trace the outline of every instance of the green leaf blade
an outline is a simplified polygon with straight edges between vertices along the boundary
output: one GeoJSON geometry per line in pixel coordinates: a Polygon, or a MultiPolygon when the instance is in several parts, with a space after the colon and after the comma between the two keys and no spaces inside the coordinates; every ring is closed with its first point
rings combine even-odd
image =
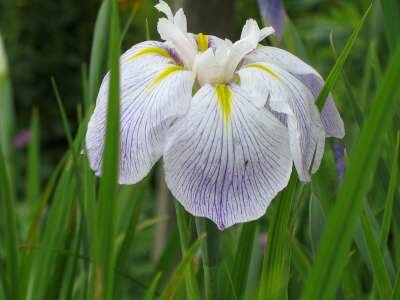
{"type": "Polygon", "coordinates": [[[0,149],[0,187],[1,213],[2,225],[4,229],[4,241],[7,260],[6,261],[6,266],[7,290],[11,299],[20,299],[19,294],[19,277],[18,273],[19,267],[19,251],[17,245],[18,240],[17,225],[17,216],[15,206],[15,198],[6,161],[2,149],[0,149]]]}
{"type": "Polygon", "coordinates": [[[100,86],[101,80],[105,72],[105,68],[104,61],[106,61],[108,50],[109,50],[107,46],[109,41],[110,29],[110,25],[111,9],[110,11],[108,0],[102,1],[102,3],[96,20],[92,45],[90,59],[89,77],[88,88],[88,98],[85,99],[86,110],[88,110],[90,105],[95,101],[98,90],[100,86]]]}
{"type": "MultiPolygon", "coordinates": [[[[235,253],[234,265],[232,269],[232,277],[233,285],[237,298],[240,298],[244,291],[246,286],[250,265],[252,250],[253,250],[254,240],[257,230],[257,221],[247,223],[243,224],[242,227],[239,238],[235,253]]],[[[233,295],[230,297],[234,297],[233,295]]]]}
{"type": "Polygon", "coordinates": [[[371,3],[357,26],[351,35],[346,44],[344,48],[336,61],[335,65],[331,70],[319,95],[316,101],[316,105],[321,111],[329,94],[337,80],[338,76],[339,76],[344,65],[355,43],[368,15],[372,8],[372,3],[371,3]]]}
{"type": "Polygon", "coordinates": [[[120,36],[119,19],[118,7],[116,1],[108,0],[107,5],[111,12],[109,51],[109,60],[110,76],[106,127],[104,152],[103,157],[102,176],[100,182],[98,216],[98,223],[99,228],[98,232],[97,255],[98,262],[95,272],[95,296],[105,300],[113,297],[114,270],[116,257],[115,249],[116,231],[115,217],[116,203],[115,205],[118,184],[119,168],[119,133],[120,105],[119,76],[120,36]]]}
{"type": "Polygon", "coordinates": [[[380,243],[382,250],[387,243],[388,238],[391,225],[393,209],[393,203],[394,201],[398,178],[398,172],[400,157],[400,131],[397,134],[397,140],[395,148],[391,171],[390,174],[389,185],[385,202],[384,218],[383,218],[380,235],[380,243]]]}
{"type": "Polygon", "coordinates": [[[12,91],[11,81],[9,72],[8,67],[7,59],[3,42],[1,35],[0,36],[0,103],[0,146],[3,152],[3,155],[9,165],[9,168],[14,167],[11,163],[12,160],[14,147],[12,142],[15,131],[15,120],[14,105],[12,91]]]}
{"type": "Polygon", "coordinates": [[[198,250],[205,239],[206,235],[204,234],[199,237],[187,251],[185,255],[166,285],[162,293],[160,298],[163,300],[169,300],[173,299],[176,292],[179,286],[182,281],[186,271],[193,258],[193,257],[198,250]]]}
{"type": "Polygon", "coordinates": [[[287,297],[287,288],[289,277],[288,278],[289,268],[288,264],[289,256],[289,252],[288,248],[289,244],[289,221],[292,204],[292,199],[295,192],[297,180],[296,175],[293,173],[288,185],[281,193],[273,213],[271,217],[271,223],[268,232],[268,236],[261,276],[258,299],[283,299],[287,297]]]}

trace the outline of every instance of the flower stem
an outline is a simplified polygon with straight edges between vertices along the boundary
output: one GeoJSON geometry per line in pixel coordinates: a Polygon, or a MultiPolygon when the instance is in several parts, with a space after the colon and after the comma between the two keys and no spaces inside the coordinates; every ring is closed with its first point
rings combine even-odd
{"type": "Polygon", "coordinates": [[[208,300],[212,300],[217,299],[217,287],[218,265],[220,261],[219,250],[219,235],[220,233],[216,226],[212,222],[207,219],[203,218],[196,218],[196,224],[197,232],[199,236],[204,233],[207,234],[205,242],[201,245],[201,252],[203,265],[204,275],[205,299],[208,300]]]}

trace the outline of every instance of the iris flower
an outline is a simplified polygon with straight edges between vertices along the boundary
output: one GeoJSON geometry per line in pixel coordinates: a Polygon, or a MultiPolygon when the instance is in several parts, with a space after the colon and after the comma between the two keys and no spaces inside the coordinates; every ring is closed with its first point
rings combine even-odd
{"type": "MultiPolygon", "coordinates": [[[[253,220],[262,216],[273,198],[287,185],[294,164],[301,181],[310,181],[310,174],[318,169],[323,154],[326,137],[344,137],[343,123],[331,96],[320,114],[314,102],[323,84],[323,80],[317,71],[290,53],[277,48],[262,46],[258,43],[274,32],[273,27],[259,28],[255,20],[249,19],[244,26],[239,40],[235,42],[200,33],[195,35],[187,31],[187,21],[183,10],[179,9],[175,15],[163,0],[154,7],[167,16],[159,19],[157,28],[163,42],[147,41],[134,45],[120,57],[121,95],[119,184],[134,184],[144,178],[159,159],[163,157],[166,183],[174,196],[191,215],[210,218],[221,230],[234,224],[253,220]]],[[[90,120],[86,137],[86,147],[91,167],[97,176],[101,176],[106,123],[109,79],[108,73],[101,84],[94,112],[90,120]]]]}

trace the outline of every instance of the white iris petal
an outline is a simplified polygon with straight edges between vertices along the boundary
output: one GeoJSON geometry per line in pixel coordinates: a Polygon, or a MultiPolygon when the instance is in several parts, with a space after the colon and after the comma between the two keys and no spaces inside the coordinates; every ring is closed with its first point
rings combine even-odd
{"type": "Polygon", "coordinates": [[[230,116],[227,122],[224,116],[214,87],[207,84],[198,91],[194,97],[191,109],[185,117],[180,119],[171,127],[168,141],[164,156],[167,185],[174,195],[189,212],[197,216],[203,216],[212,219],[221,230],[236,223],[250,221],[258,218],[263,215],[270,202],[280,190],[286,186],[291,172],[291,161],[288,142],[288,133],[285,127],[270,114],[265,108],[260,109],[255,106],[247,99],[246,92],[236,85],[230,85],[232,95],[230,116]]]}
{"type": "Polygon", "coordinates": [[[173,22],[174,20],[174,16],[171,9],[167,3],[165,1],[161,0],[159,2],[159,3],[154,6],[157,10],[165,14],[169,21],[173,22]]]}

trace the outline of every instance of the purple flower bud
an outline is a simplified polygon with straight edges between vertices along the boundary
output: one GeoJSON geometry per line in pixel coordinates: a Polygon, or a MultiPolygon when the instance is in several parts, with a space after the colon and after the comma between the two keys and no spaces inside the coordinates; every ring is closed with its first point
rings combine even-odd
{"type": "Polygon", "coordinates": [[[25,147],[30,141],[32,136],[30,131],[27,129],[22,129],[17,135],[14,140],[14,147],[17,149],[21,149],[25,147]]]}
{"type": "Polygon", "coordinates": [[[283,4],[281,0],[258,0],[259,8],[262,18],[265,23],[270,25],[274,28],[276,36],[280,40],[282,37],[284,31],[285,15],[286,15],[285,10],[283,4]]]}
{"type": "Polygon", "coordinates": [[[345,145],[343,142],[339,141],[334,143],[333,146],[334,157],[336,168],[337,177],[340,183],[342,181],[344,176],[345,170],[345,145]]]}
{"type": "Polygon", "coordinates": [[[267,243],[268,237],[266,233],[262,233],[259,235],[259,239],[260,245],[263,251],[265,251],[267,243]]]}

